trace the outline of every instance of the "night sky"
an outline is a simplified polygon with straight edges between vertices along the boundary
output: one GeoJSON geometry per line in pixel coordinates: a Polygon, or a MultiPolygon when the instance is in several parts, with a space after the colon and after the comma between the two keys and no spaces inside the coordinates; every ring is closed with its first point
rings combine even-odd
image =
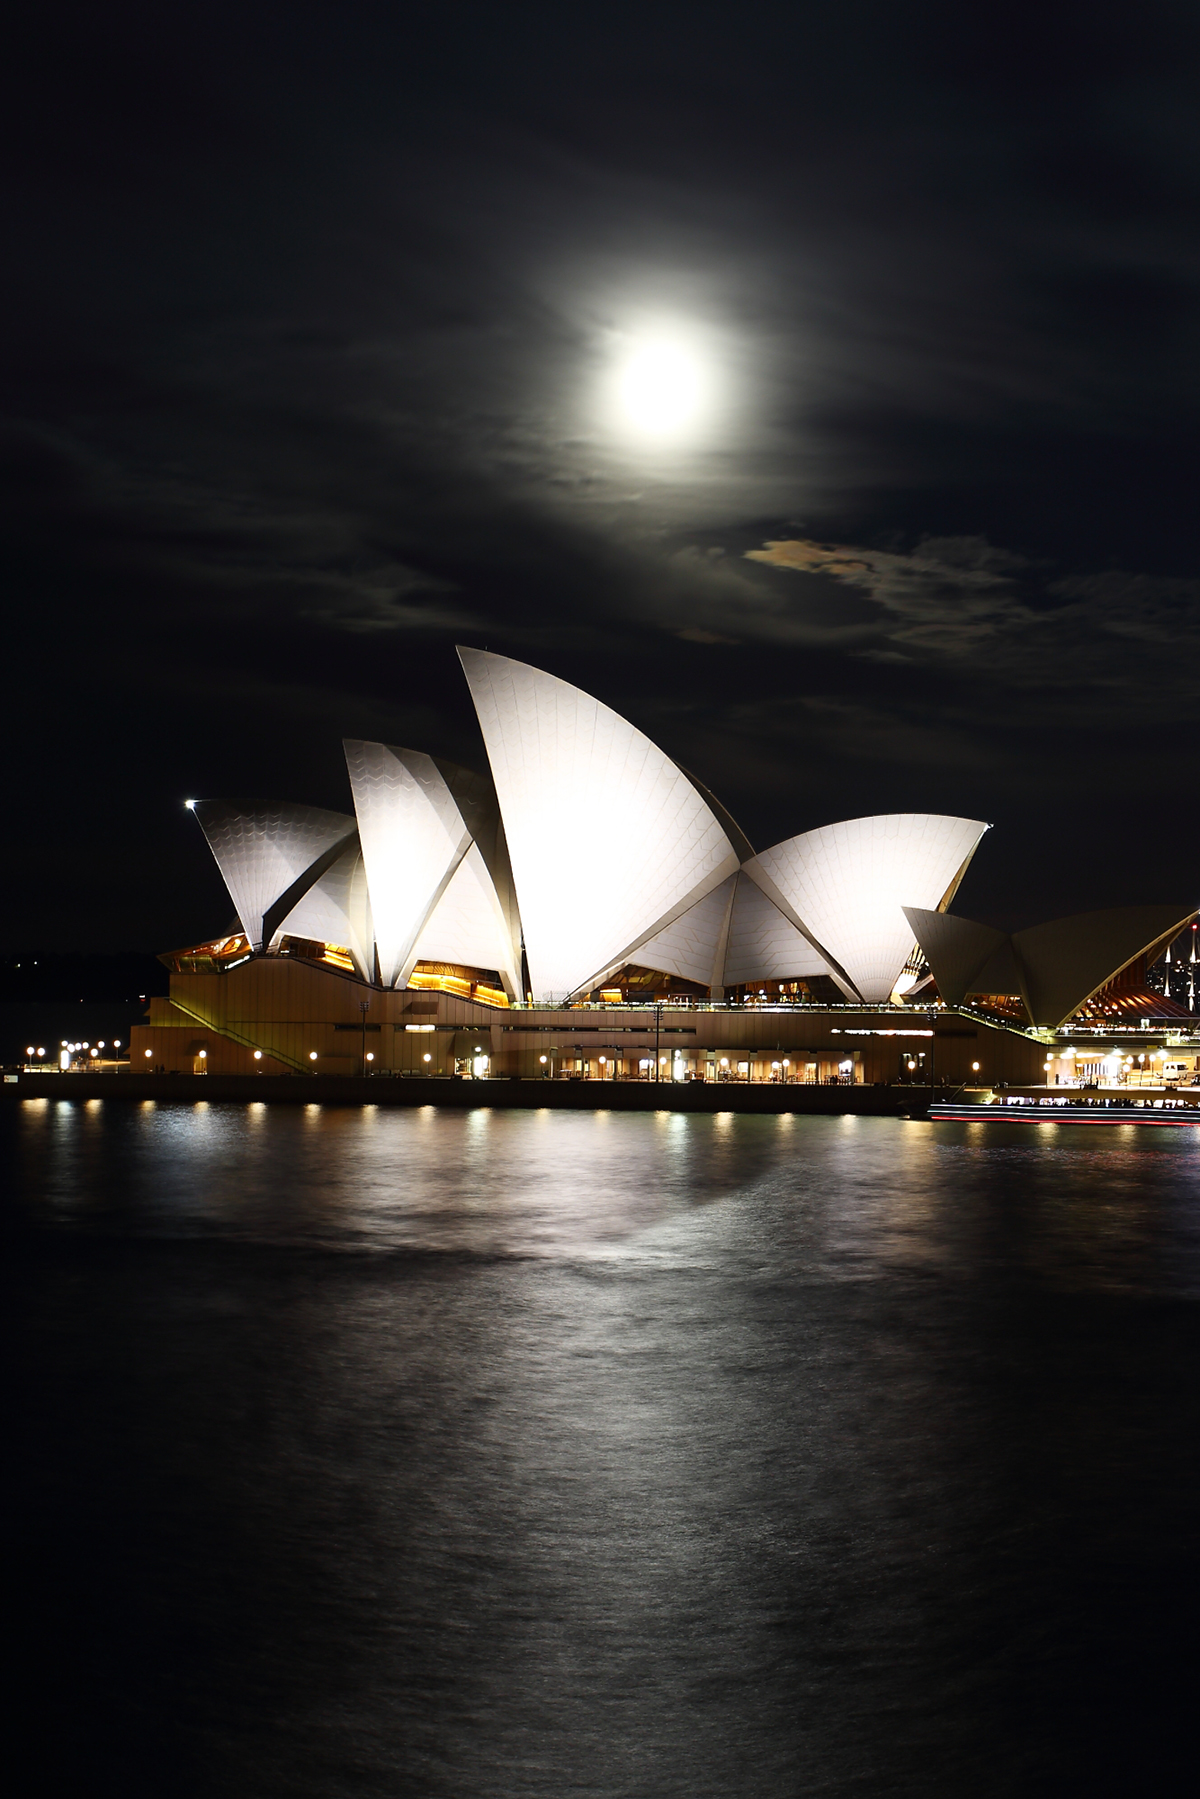
{"type": "Polygon", "coordinates": [[[1200,900],[1194,803],[1200,769],[1200,528],[1196,500],[1200,13],[1194,6],[728,5],[31,7],[6,43],[4,387],[7,844],[2,946],[167,949],[223,929],[232,910],[184,798],[253,794],[350,809],[340,738],[376,737],[483,765],[455,642],[486,646],[551,670],[614,706],[718,792],[758,847],[841,817],[899,810],[953,811],[993,822],[955,908],[1008,926],[1123,901],[1200,900]],[[647,349],[682,358],[691,411],[667,431],[630,411],[629,369],[647,349]]]}

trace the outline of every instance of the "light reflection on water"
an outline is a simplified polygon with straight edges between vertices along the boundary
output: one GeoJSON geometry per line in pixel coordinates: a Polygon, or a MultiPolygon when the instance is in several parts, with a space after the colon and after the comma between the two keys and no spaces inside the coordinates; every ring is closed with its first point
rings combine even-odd
{"type": "Polygon", "coordinates": [[[0,1112],[10,1246],[7,1304],[24,1357],[9,1455],[19,1471],[15,1635],[46,1792],[449,1799],[794,1799],[797,1793],[963,1799],[1186,1790],[1195,1696],[1181,1644],[1194,1627],[1200,1136],[846,1118],[22,1101],[0,1112]]]}
{"type": "Polygon", "coordinates": [[[1154,1136],[1125,1125],[1105,1135],[1049,1125],[930,1124],[915,1120],[510,1110],[213,1104],[128,1106],[63,1100],[22,1102],[18,1130],[24,1223],[158,1237],[201,1236],[333,1250],[545,1257],[632,1257],[653,1262],[785,1256],[793,1271],[848,1280],[899,1269],[944,1269],[974,1276],[1016,1263],[1057,1285],[1190,1290],[1197,1281],[1199,1132],[1154,1136]]]}

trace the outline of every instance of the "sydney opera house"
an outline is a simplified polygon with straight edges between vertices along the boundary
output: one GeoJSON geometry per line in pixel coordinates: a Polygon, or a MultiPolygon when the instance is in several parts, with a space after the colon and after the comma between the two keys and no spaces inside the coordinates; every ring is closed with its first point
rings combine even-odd
{"type": "Polygon", "coordinates": [[[953,914],[953,898],[987,826],[977,819],[904,813],[830,823],[757,852],[715,796],[645,735],[598,700],[550,674],[494,653],[459,650],[481,730],[488,772],[470,771],[418,750],[357,740],[344,744],[353,812],[258,800],[189,801],[226,884],[235,917],[219,937],[170,955],[171,994],[134,1033],[133,1065],[166,1072],[241,1071],[721,1080],[868,1081],[931,1077],[1023,1080],[1045,1067],[1052,1034],[1190,1026],[1186,1009],[1146,987],[1145,968],[1193,919],[1194,906],[1163,903],[1084,914],[1010,935],[953,914]]]}

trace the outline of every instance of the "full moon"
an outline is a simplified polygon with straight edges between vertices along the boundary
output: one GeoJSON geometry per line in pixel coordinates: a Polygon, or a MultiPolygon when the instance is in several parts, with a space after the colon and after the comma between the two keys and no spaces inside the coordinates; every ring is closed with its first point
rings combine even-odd
{"type": "Polygon", "coordinates": [[[619,414],[626,427],[643,437],[663,440],[676,439],[686,434],[701,421],[709,396],[709,379],[700,358],[684,343],[668,338],[650,338],[633,344],[618,369],[616,394],[619,414]]]}

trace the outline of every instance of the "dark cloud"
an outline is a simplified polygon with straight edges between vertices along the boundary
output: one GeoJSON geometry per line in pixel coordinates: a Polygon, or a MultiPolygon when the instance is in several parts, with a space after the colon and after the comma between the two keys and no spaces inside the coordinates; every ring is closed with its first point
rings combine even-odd
{"type": "Polygon", "coordinates": [[[24,760],[9,795],[10,831],[35,848],[41,880],[6,892],[6,938],[157,945],[204,931],[217,896],[177,809],[184,795],[251,788],[344,805],[338,737],[378,734],[477,760],[480,751],[452,652],[458,636],[553,667],[631,715],[719,790],[761,840],[859,811],[942,806],[994,819],[974,904],[1012,908],[1035,867],[1048,909],[1191,890],[1196,858],[1168,771],[1191,766],[1197,678],[1197,19],[1193,8],[889,6],[850,2],[836,8],[393,8],[30,8],[7,55],[4,511],[11,747],[24,760]],[[690,439],[655,448],[613,427],[610,371],[630,335],[665,321],[692,334],[713,377],[711,412],[690,439]],[[1114,870],[1116,817],[1138,849],[1114,870]]]}

